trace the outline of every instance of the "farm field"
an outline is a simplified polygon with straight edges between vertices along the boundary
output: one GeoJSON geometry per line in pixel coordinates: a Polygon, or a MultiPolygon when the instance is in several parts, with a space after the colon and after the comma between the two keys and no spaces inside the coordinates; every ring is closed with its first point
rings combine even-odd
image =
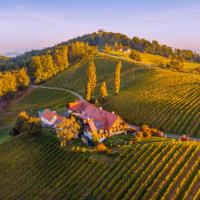
{"type": "MultiPolygon", "coordinates": [[[[121,84],[121,92],[116,97],[114,94],[114,74],[115,66],[119,58],[104,56],[95,58],[95,62],[97,70],[97,78],[98,82],[96,92],[96,96],[99,97],[99,87],[102,82],[106,81],[108,86],[109,100],[103,107],[110,111],[114,111],[119,114],[130,123],[137,125],[147,124],[150,126],[159,128],[168,133],[181,134],[187,134],[191,136],[200,137],[200,120],[199,116],[200,108],[200,76],[197,74],[182,73],[159,69],[138,64],[124,60],[122,61],[121,84]]],[[[85,59],[78,63],[68,68],[65,72],[61,73],[46,83],[47,86],[54,86],[71,89],[78,92],[84,96],[86,81],[86,72],[89,60],[85,59]]]]}
{"type": "Polygon", "coordinates": [[[108,155],[104,155],[105,159],[100,159],[90,156],[91,152],[73,152],[68,149],[61,149],[58,144],[55,136],[51,134],[45,133],[33,139],[26,136],[19,136],[0,145],[0,158],[1,156],[0,170],[5,172],[0,174],[0,199],[8,200],[19,199],[112,199],[145,199],[149,200],[150,198],[155,199],[191,199],[191,195],[194,200],[199,199],[200,191],[199,183],[200,175],[200,148],[199,143],[189,142],[169,142],[165,141],[157,142],[144,142],[123,148],[118,156],[112,157],[108,155]],[[112,162],[108,162],[111,158],[112,162]]]}

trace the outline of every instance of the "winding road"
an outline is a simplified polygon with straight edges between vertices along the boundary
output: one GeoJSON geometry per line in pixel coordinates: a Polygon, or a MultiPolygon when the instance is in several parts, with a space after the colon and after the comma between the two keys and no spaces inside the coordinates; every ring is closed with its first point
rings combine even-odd
{"type": "Polygon", "coordinates": [[[35,85],[31,85],[32,88],[42,88],[46,89],[55,90],[64,91],[70,93],[78,98],[82,100],[84,99],[81,95],[71,90],[62,88],[53,87],[43,86],[35,85]]]}

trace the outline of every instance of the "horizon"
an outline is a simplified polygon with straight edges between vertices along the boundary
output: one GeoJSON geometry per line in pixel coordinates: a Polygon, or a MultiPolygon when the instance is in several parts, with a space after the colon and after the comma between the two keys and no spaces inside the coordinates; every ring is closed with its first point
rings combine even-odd
{"type": "Polygon", "coordinates": [[[0,14],[1,18],[0,25],[2,27],[0,31],[1,36],[0,41],[1,44],[0,49],[1,54],[9,52],[29,51],[33,49],[40,49],[54,45],[68,40],[75,37],[94,32],[101,28],[108,32],[119,32],[131,37],[135,36],[149,40],[156,40],[161,44],[165,44],[174,48],[188,49],[199,52],[200,46],[200,40],[198,40],[200,33],[200,28],[196,27],[200,18],[200,2],[193,0],[189,2],[185,0],[181,1],[177,0],[176,1],[160,2],[156,0],[150,2],[146,0],[142,0],[139,2],[134,2],[129,0],[121,1],[119,0],[115,1],[111,0],[107,3],[105,0],[96,2],[94,5],[91,0],[84,1],[76,0],[72,2],[66,2],[62,0],[57,2],[44,0],[42,2],[30,0],[9,0],[0,4],[0,14]]]}

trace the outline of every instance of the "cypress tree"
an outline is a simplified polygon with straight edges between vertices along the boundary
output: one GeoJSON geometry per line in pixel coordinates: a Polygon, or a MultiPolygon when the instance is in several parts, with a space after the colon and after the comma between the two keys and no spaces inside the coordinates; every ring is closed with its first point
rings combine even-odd
{"type": "Polygon", "coordinates": [[[116,66],[115,71],[115,80],[114,78],[115,82],[115,94],[118,94],[120,90],[120,83],[121,85],[120,81],[121,82],[120,78],[121,74],[121,61],[119,61],[116,66]]]}

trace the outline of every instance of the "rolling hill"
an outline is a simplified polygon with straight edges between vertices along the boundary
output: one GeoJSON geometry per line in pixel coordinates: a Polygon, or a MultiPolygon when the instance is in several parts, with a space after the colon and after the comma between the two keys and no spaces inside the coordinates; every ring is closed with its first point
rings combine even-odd
{"type": "Polygon", "coordinates": [[[153,199],[190,199],[197,200],[200,196],[199,177],[200,179],[200,148],[199,143],[189,142],[175,142],[167,140],[159,141],[150,140],[137,144],[115,149],[118,153],[114,155],[103,155],[94,151],[88,152],[77,151],[75,152],[71,150],[72,148],[63,149],[59,148],[56,137],[48,133],[44,133],[35,138],[31,138],[26,135],[22,135],[15,138],[0,145],[0,155],[1,159],[0,166],[0,180],[0,199],[8,200],[19,199],[80,199],[120,199],[142,199],[146,200],[153,199]]]}
{"type": "MultiPolygon", "coordinates": [[[[128,59],[103,54],[94,58],[97,70],[97,78],[98,82],[96,91],[96,95],[98,98],[100,85],[103,81],[107,81],[108,91],[110,96],[108,102],[103,106],[108,110],[117,112],[126,120],[130,123],[138,125],[145,124],[159,128],[169,133],[182,134],[187,134],[191,136],[200,137],[200,120],[199,116],[200,108],[200,76],[197,74],[192,74],[165,70],[148,65],[133,62],[128,59]],[[116,97],[114,94],[114,72],[116,63],[121,59],[122,63],[121,82],[121,92],[116,97]]],[[[64,72],[57,75],[46,83],[47,86],[55,86],[63,88],[68,88],[78,92],[84,96],[87,77],[86,74],[87,67],[90,61],[89,59],[83,59],[78,63],[70,67],[64,72]]]]}

